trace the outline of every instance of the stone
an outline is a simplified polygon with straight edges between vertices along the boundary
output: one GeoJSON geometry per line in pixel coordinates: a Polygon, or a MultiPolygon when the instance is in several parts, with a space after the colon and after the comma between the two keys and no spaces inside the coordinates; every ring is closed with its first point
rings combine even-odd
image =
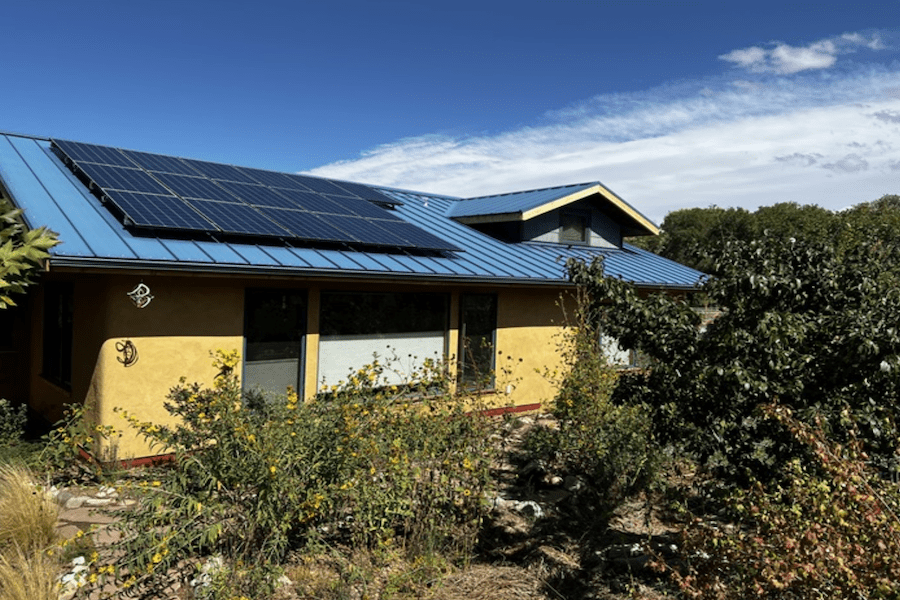
{"type": "Polygon", "coordinates": [[[68,499],[64,505],[64,509],[72,510],[77,509],[82,507],[87,499],[86,497],[80,496],[73,496],[68,499]]]}
{"type": "Polygon", "coordinates": [[[54,493],[54,497],[57,503],[62,506],[65,506],[68,501],[73,498],[73,494],[69,491],[64,489],[63,490],[59,490],[54,493]]]}
{"type": "Polygon", "coordinates": [[[90,507],[102,507],[111,505],[115,501],[110,498],[86,498],[84,501],[84,505],[90,507]]]}
{"type": "Polygon", "coordinates": [[[521,501],[516,503],[514,508],[518,512],[526,516],[530,516],[536,519],[542,518],[544,515],[543,509],[536,502],[528,500],[530,501],[521,501]]]}

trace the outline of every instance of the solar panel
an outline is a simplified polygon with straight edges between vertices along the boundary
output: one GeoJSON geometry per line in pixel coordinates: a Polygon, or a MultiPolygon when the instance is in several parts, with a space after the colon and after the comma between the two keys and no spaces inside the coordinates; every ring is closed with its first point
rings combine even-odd
{"type": "Polygon", "coordinates": [[[341,206],[343,210],[337,214],[348,214],[376,219],[397,220],[402,220],[396,214],[389,211],[364,200],[333,196],[323,194],[322,196],[341,206]]]}
{"type": "Polygon", "coordinates": [[[184,162],[201,174],[211,179],[247,183],[257,183],[254,179],[237,167],[229,165],[208,162],[189,159],[184,159],[184,162]]]}
{"type": "Polygon", "coordinates": [[[324,195],[309,191],[289,190],[278,190],[279,194],[291,200],[294,204],[293,208],[310,212],[334,214],[346,214],[347,212],[339,203],[335,202],[324,195]]]}
{"type": "Polygon", "coordinates": [[[347,190],[354,195],[364,199],[368,201],[382,204],[397,205],[401,205],[404,203],[389,197],[367,185],[351,182],[338,181],[334,183],[340,187],[347,190]]]}
{"type": "Polygon", "coordinates": [[[265,186],[224,181],[216,182],[229,192],[247,204],[265,206],[278,201],[284,202],[283,196],[277,200],[272,200],[272,197],[278,197],[278,194],[272,189],[265,186]]]}
{"type": "Polygon", "coordinates": [[[179,158],[136,151],[122,150],[123,154],[135,163],[146,170],[152,172],[178,174],[196,176],[201,174],[189,166],[184,161],[179,158]]]}
{"type": "Polygon", "coordinates": [[[178,197],[152,194],[146,194],[113,190],[107,192],[115,205],[120,209],[131,224],[140,227],[149,227],[182,230],[186,231],[197,230],[203,231],[212,229],[212,225],[178,197]]]}
{"type": "Polygon", "coordinates": [[[176,230],[182,232],[219,233],[277,239],[293,238],[313,243],[327,242],[400,249],[459,250],[452,245],[414,226],[378,204],[399,204],[368,186],[310,177],[234,166],[79,143],[53,140],[54,149],[107,197],[124,217],[126,225],[159,230],[176,230]]]}
{"type": "Polygon", "coordinates": [[[308,187],[303,185],[298,179],[288,174],[257,169],[242,169],[245,173],[259,183],[265,185],[275,188],[281,188],[310,191],[308,187]]]}
{"type": "Polygon", "coordinates": [[[302,240],[315,241],[344,241],[353,242],[357,240],[348,237],[345,233],[328,223],[318,216],[308,212],[264,207],[260,207],[259,211],[289,231],[296,237],[302,240]]]}
{"type": "Polygon", "coordinates": [[[336,215],[321,215],[321,219],[353,238],[359,243],[379,246],[398,247],[409,246],[406,241],[388,229],[380,227],[376,221],[359,217],[336,215]]]}
{"type": "Polygon", "coordinates": [[[299,175],[291,175],[298,182],[313,191],[322,193],[347,196],[348,192],[327,180],[299,175]]]}
{"type": "Polygon", "coordinates": [[[79,166],[84,172],[96,185],[105,190],[121,190],[145,193],[168,195],[169,191],[165,188],[155,179],[151,175],[140,169],[89,163],[83,163],[79,166]]]}
{"type": "Polygon", "coordinates": [[[192,199],[188,201],[202,214],[217,225],[224,232],[239,234],[279,237],[286,237],[290,235],[288,231],[281,227],[252,207],[245,204],[218,202],[192,199]]]}
{"type": "Polygon", "coordinates": [[[78,163],[91,163],[130,167],[137,166],[129,160],[122,152],[114,148],[76,142],[60,141],[53,142],[72,160],[78,163]]]}
{"type": "Polygon", "coordinates": [[[166,186],[176,194],[184,198],[196,198],[212,200],[223,202],[240,202],[237,198],[215,182],[204,177],[195,177],[163,173],[159,173],[155,176],[166,186]]]}

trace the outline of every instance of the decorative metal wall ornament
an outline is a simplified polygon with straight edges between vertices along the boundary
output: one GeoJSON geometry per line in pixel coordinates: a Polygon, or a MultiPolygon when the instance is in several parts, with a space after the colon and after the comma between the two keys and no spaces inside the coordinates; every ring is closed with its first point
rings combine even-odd
{"type": "Polygon", "coordinates": [[[154,297],[155,296],[151,295],[149,287],[141,281],[132,291],[127,294],[131,299],[137,308],[142,309],[149,305],[149,304],[154,297]]]}
{"type": "Polygon", "coordinates": [[[117,357],[117,360],[127,368],[135,364],[138,359],[138,353],[134,344],[129,340],[125,340],[120,342],[116,342],[116,350],[122,354],[122,357],[117,357]]]}

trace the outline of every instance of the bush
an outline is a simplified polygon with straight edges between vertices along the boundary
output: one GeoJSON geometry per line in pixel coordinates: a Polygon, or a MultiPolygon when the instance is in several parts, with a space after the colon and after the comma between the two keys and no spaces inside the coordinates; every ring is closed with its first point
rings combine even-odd
{"type": "Polygon", "coordinates": [[[569,262],[570,279],[588,293],[597,310],[606,314],[606,331],[627,348],[642,351],[654,360],[651,370],[621,379],[613,397],[623,402],[642,403],[653,408],[656,436],[662,441],[683,441],[702,463],[733,482],[744,484],[751,478],[768,479],[802,450],[783,429],[756,415],[757,406],[778,400],[808,424],[821,416],[824,429],[837,441],[847,435],[839,412],[849,409],[874,460],[891,469],[898,436],[900,381],[900,292],[895,265],[900,257],[900,242],[889,240],[840,249],[822,240],[807,241],[765,237],[751,242],[730,242],[717,259],[717,277],[704,283],[701,290],[723,313],[704,329],[684,299],[663,294],[640,295],[632,284],[604,276],[602,263],[569,262]]]}
{"type": "Polygon", "coordinates": [[[600,321],[584,294],[579,294],[574,318],[560,345],[567,371],[558,380],[559,391],[553,405],[553,413],[558,422],[558,429],[540,428],[533,430],[525,441],[525,451],[535,457],[548,459],[570,474],[582,476],[592,493],[593,501],[605,508],[612,508],[630,494],[651,482],[657,470],[659,455],[651,439],[651,420],[645,408],[639,405],[617,405],[610,399],[619,377],[619,371],[611,365],[600,343],[600,321]]]}
{"type": "MultiPolygon", "coordinates": [[[[731,525],[696,518],[685,532],[682,551],[684,566],[665,566],[687,597],[722,599],[756,597],[781,598],[896,598],[900,592],[900,493],[896,484],[883,479],[870,467],[858,438],[842,446],[827,439],[819,422],[814,428],[796,419],[788,408],[768,405],[759,416],[779,426],[810,452],[806,462],[796,458],[785,465],[780,484],[755,482],[750,488],[734,491],[728,501],[731,525]]],[[[848,410],[844,412],[849,431],[855,432],[848,410]]]]}
{"type": "Polygon", "coordinates": [[[0,446],[11,445],[21,441],[27,421],[27,408],[24,404],[16,408],[7,400],[0,397],[0,446]]]}
{"type": "Polygon", "coordinates": [[[490,456],[485,419],[467,412],[466,400],[446,394],[446,372],[441,364],[429,363],[413,384],[401,387],[381,385],[385,367],[375,362],[312,403],[301,403],[295,393],[250,405],[243,401],[235,369],[239,362],[237,354],[218,352],[215,361],[220,374],[211,388],[183,382],[170,391],[166,407],[181,423],[170,428],[132,420],[159,452],[175,452],[175,464],[144,485],[142,501],[119,523],[124,536],[118,548],[124,558],[117,565],[117,577],[144,597],[151,597],[177,573],[186,580],[206,557],[221,556],[227,568],[240,573],[241,589],[231,588],[230,594],[261,598],[270,593],[274,576],[289,553],[325,543],[351,543],[371,548],[400,547],[411,553],[446,552],[463,557],[472,548],[485,507],[484,497],[490,456]]]}

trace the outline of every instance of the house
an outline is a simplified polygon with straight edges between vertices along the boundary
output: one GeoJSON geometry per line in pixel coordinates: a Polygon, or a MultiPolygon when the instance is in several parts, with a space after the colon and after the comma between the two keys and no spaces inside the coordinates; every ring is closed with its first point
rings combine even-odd
{"type": "MultiPolygon", "coordinates": [[[[599,182],[464,199],[13,134],[0,134],[0,192],[22,209],[28,226],[49,226],[60,238],[37,285],[19,307],[1,316],[7,321],[0,340],[0,396],[25,403],[52,422],[65,404],[85,402],[92,420],[121,429],[125,424],[114,408],[125,408],[142,420],[165,422],[164,398],[180,377],[209,384],[214,376],[209,353],[221,348],[241,351],[243,387],[281,392],[291,385],[306,399],[378,356],[396,356],[398,369],[412,369],[424,357],[448,357],[460,385],[473,385],[488,372],[508,373],[487,380],[487,399],[496,407],[531,411],[554,396],[553,385],[539,372],[558,364],[557,335],[565,325],[559,298],[571,289],[564,270],[565,259],[604,256],[607,272],[649,290],[686,291],[697,285],[701,273],[627,244],[624,237],[659,233],[654,224],[599,182]]],[[[124,437],[116,450],[120,459],[149,453],[141,440],[124,437]]]]}

